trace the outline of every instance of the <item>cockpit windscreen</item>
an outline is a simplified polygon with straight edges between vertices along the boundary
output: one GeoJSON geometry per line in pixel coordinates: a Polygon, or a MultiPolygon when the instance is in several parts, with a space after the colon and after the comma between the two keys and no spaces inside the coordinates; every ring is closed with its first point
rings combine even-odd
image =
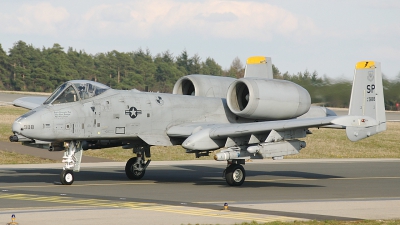
{"type": "Polygon", "coordinates": [[[110,88],[107,86],[97,82],[82,80],[72,80],[74,81],[69,81],[63,84],[58,88],[53,93],[43,104],[59,104],[78,101],[88,99],[96,96],[101,94],[110,88]]]}

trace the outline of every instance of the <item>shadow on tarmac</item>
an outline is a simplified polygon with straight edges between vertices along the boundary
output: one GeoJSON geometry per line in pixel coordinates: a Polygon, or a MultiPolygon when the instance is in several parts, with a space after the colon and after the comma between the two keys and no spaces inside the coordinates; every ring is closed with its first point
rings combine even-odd
{"type": "MultiPolygon", "coordinates": [[[[222,177],[222,169],[217,167],[207,166],[192,166],[149,167],[144,177],[139,181],[132,180],[131,182],[142,182],[151,181],[157,183],[183,183],[195,185],[209,186],[210,185],[224,187],[228,187],[225,181],[222,177]]],[[[280,187],[323,187],[318,185],[300,184],[296,181],[290,179],[321,179],[340,178],[342,177],[326,174],[312,173],[297,171],[258,171],[246,169],[246,182],[241,186],[236,188],[280,187]]],[[[5,169],[0,172],[2,179],[2,183],[12,184],[19,183],[41,183],[52,184],[59,181],[59,176],[62,168],[58,169],[5,169]]],[[[75,182],[95,183],[107,181],[122,182],[127,182],[131,181],[127,178],[123,169],[105,168],[85,168],[80,172],[75,173],[75,182]]]]}

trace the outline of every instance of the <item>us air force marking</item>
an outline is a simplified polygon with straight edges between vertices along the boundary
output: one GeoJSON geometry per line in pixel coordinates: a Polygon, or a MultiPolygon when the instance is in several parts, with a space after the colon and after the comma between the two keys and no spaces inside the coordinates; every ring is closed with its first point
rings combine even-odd
{"type": "Polygon", "coordinates": [[[138,110],[134,107],[130,107],[130,109],[129,110],[125,110],[125,115],[129,115],[132,119],[136,118],[138,114],[140,114],[143,112],[140,110],[138,110]]]}

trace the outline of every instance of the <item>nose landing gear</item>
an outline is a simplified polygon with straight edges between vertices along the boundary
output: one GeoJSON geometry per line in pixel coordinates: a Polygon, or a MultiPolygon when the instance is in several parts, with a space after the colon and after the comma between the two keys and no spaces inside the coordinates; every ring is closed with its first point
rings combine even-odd
{"type": "Polygon", "coordinates": [[[80,141],[69,141],[68,146],[65,151],[64,154],[62,162],[65,163],[63,169],[63,170],[60,175],[60,180],[61,184],[66,185],[71,185],[74,181],[74,173],[72,172],[79,172],[82,156],[82,145],[80,141]]]}

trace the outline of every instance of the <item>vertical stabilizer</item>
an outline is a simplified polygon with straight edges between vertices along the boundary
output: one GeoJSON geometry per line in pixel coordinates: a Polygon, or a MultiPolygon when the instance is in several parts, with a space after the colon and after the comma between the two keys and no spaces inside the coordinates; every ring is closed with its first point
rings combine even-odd
{"type": "Polygon", "coordinates": [[[361,128],[362,127],[350,126],[346,127],[346,132],[349,139],[353,141],[356,141],[380,132],[386,130],[386,118],[384,104],[384,98],[382,80],[381,67],[380,62],[368,61],[360,61],[356,65],[351,95],[349,111],[349,115],[354,116],[365,116],[375,120],[373,126],[361,128]]]}
{"type": "Polygon", "coordinates": [[[244,77],[255,77],[262,78],[273,79],[273,77],[272,62],[270,57],[258,56],[248,57],[246,64],[244,77]]]}

